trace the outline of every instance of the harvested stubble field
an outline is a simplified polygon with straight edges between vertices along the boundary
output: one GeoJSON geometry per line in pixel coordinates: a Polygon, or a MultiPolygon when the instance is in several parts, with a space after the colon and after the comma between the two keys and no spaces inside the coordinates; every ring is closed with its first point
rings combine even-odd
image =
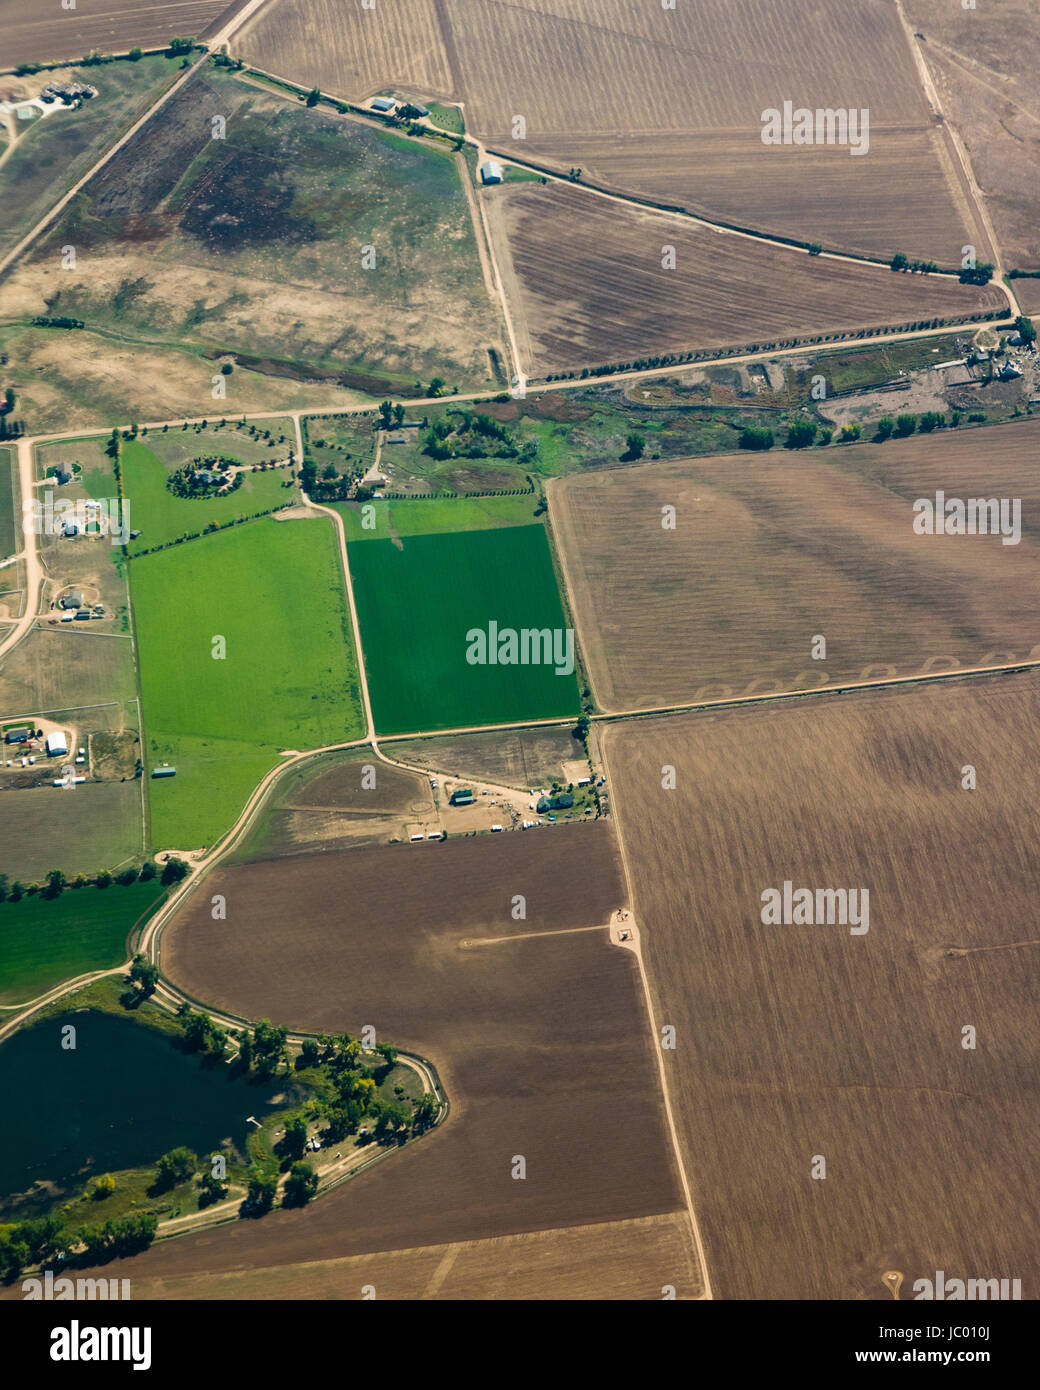
{"type": "MultiPolygon", "coordinates": [[[[302,104],[211,67],[200,72],[95,176],[5,284],[9,315],[70,315],[118,341],[182,347],[204,358],[241,353],[243,363],[302,383],[317,376],[334,386],[382,391],[442,375],[455,385],[494,385],[488,348],[501,349],[498,326],[485,289],[469,203],[450,151],[423,145],[302,104]],[[62,271],[57,250],[67,243],[78,249],[77,273],[62,271]],[[212,138],[211,112],[227,121],[224,138],[212,138]]],[[[236,398],[234,378],[227,386],[229,403],[236,398]]]]}
{"type": "MultiPolygon", "coordinates": [[[[601,824],[523,835],[454,840],[441,845],[353,851],[221,869],[211,886],[227,896],[228,919],[215,934],[202,898],[173,923],[162,943],[163,968],[188,992],[245,1015],[263,1014],[304,1029],[358,1032],[364,1024],[435,1063],[452,1108],[444,1127],[298,1215],[286,1213],[153,1249],[134,1263],[135,1278],[169,1278],[267,1267],[670,1214],[681,1208],[635,960],[609,943],[604,925],[622,895],[612,832],[601,824]],[[510,903],[517,892],[527,896],[527,920],[513,921],[510,903]],[[526,1158],[526,1179],[510,1177],[514,1155],[526,1158]]],[[[672,1280],[681,1298],[699,1292],[694,1269],[688,1265],[672,1280]]],[[[600,1288],[595,1271],[573,1295],[600,1288]]],[[[532,1258],[516,1250],[516,1269],[523,1270],[532,1258]]]]}
{"type": "MultiPolygon", "coordinates": [[[[1037,97],[1035,77],[1040,61],[1040,32],[1033,0],[1004,0],[1004,4],[970,8],[949,5],[943,0],[904,0],[912,26],[926,35],[918,48],[939,91],[943,108],[964,141],[977,181],[984,194],[1006,266],[1040,270],[1040,255],[1035,232],[1035,209],[1040,193],[1040,101],[1037,97]]],[[[1033,312],[1040,308],[1040,281],[1021,280],[1013,288],[1029,297],[1033,312]]]]}
{"type": "Polygon", "coordinates": [[[579,636],[597,699],[605,710],[646,708],[976,666],[1006,664],[1040,653],[1035,600],[1040,574],[1040,546],[1036,529],[1040,492],[1035,465],[1040,421],[1023,419],[1004,426],[819,450],[661,463],[550,482],[550,510],[579,636]],[[1022,535],[1018,545],[1003,545],[1001,535],[916,535],[913,501],[934,496],[939,489],[949,498],[993,497],[1022,500],[1022,535]],[[810,657],[815,636],[826,637],[826,661],[810,657]],[[662,529],[662,506],[676,507],[676,528],[662,529]]]}
{"type": "Polygon", "coordinates": [[[942,131],[934,126],[895,7],[883,0],[868,0],[852,12],[839,0],[809,7],[800,0],[781,0],[769,5],[719,0],[668,10],[616,0],[565,0],[548,8],[542,0],[453,0],[452,5],[422,5],[376,18],[326,0],[278,0],[249,23],[237,40],[247,61],[336,94],[360,100],[383,87],[464,102],[467,128],[491,147],[566,171],[582,165],[586,178],[725,221],[795,239],[888,258],[897,250],[952,266],[959,264],[962,244],[986,245],[956,175],[942,131]],[[761,113],[791,98],[795,106],[870,110],[870,149],[863,158],[840,146],[763,146],[761,113]],[[524,139],[514,140],[514,117],[526,119],[524,139]]]}
{"type": "Polygon", "coordinates": [[[738,345],[752,347],[782,339],[875,330],[939,318],[965,318],[1005,307],[1000,288],[962,285],[952,276],[898,274],[884,267],[818,257],[743,236],[722,234],[687,220],[641,211],[574,186],[526,184],[493,190],[487,199],[513,313],[522,328],[526,371],[533,374],[613,363],[660,354],[738,345]],[[669,246],[675,254],[674,270],[662,267],[669,246]]]}
{"type": "Polygon", "coordinates": [[[919,1277],[1020,1277],[1024,1298],[1036,1297],[1039,1272],[1034,1230],[1021,1214],[1034,1211],[1040,1129],[1039,1044],[1035,1011],[1035,906],[1040,886],[1035,827],[1040,688],[1032,676],[990,678],[914,691],[869,692],[843,698],[613,726],[604,741],[656,1017],[676,1026],[677,1047],[664,1055],[713,1288],[721,1298],[890,1298],[882,1274],[903,1271],[905,1299],[919,1277]],[[855,937],[842,925],[762,925],[761,894],[789,879],[797,886],[869,889],[869,932],[855,937]],[[966,762],[978,769],[978,790],[960,789],[966,762]],[[676,767],[676,789],[661,791],[663,764],[676,767]],[[827,1160],[825,1181],[809,1176],[815,1154],[827,1160]],[[978,1030],[974,1051],[961,1045],[968,1024],[978,1030]]]}
{"type": "Polygon", "coordinates": [[[278,781],[260,819],[233,857],[238,861],[338,850],[351,846],[385,844],[392,839],[407,839],[409,824],[430,819],[436,810],[427,777],[383,762],[368,747],[324,755],[297,766],[278,781]]]}
{"type": "Polygon", "coordinates": [[[25,4],[27,0],[0,0],[0,22],[4,38],[4,62],[13,65],[31,61],[48,61],[81,56],[95,49],[105,52],[125,52],[134,46],[153,48],[165,45],[173,35],[204,35],[220,16],[236,7],[230,0],[165,0],[160,4],[142,4],[140,0],[79,0],[74,8],[25,4]]]}
{"type": "Polygon", "coordinates": [[[697,1297],[701,1288],[687,1213],[677,1213],[468,1241],[222,1273],[141,1276],[137,1263],[130,1267],[138,1299],[359,1299],[365,1286],[374,1285],[378,1300],[580,1300],[584,1299],[651,1300],[661,1299],[665,1286],[673,1285],[679,1298],[697,1297]]]}

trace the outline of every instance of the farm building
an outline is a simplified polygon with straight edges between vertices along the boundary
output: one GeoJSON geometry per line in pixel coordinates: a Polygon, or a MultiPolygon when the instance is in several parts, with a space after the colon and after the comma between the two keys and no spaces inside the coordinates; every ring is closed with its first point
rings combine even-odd
{"type": "Polygon", "coordinates": [[[503,174],[501,166],[495,161],[489,160],[480,166],[480,174],[482,181],[485,185],[501,183],[503,180],[503,174]]]}
{"type": "Polygon", "coordinates": [[[89,620],[92,615],[92,611],[90,607],[86,606],[82,606],[75,611],[75,620],[89,620]]]}
{"type": "Polygon", "coordinates": [[[73,470],[71,464],[65,461],[61,461],[55,468],[55,477],[58,484],[61,485],[65,484],[72,480],[73,476],[73,470]]]}
{"type": "Polygon", "coordinates": [[[390,112],[395,109],[396,103],[393,99],[384,97],[377,97],[372,100],[371,105],[372,109],[381,112],[390,112]]]}
{"type": "Polygon", "coordinates": [[[19,744],[27,742],[31,731],[27,728],[19,728],[17,729],[8,730],[5,736],[5,742],[8,744],[19,744]]]}
{"type": "Polygon", "coordinates": [[[77,609],[83,606],[83,598],[82,591],[78,589],[72,589],[61,598],[60,603],[61,607],[65,609],[77,609]]]}
{"type": "Polygon", "coordinates": [[[457,806],[474,804],[475,798],[472,789],[464,788],[460,788],[453,792],[450,797],[450,804],[457,806]]]}
{"type": "Polygon", "coordinates": [[[153,769],[152,774],[152,778],[161,778],[176,776],[176,768],[169,766],[164,766],[153,769]]]}
{"type": "Polygon", "coordinates": [[[68,744],[64,733],[60,731],[56,731],[47,735],[45,744],[48,757],[68,755],[68,744]]]}

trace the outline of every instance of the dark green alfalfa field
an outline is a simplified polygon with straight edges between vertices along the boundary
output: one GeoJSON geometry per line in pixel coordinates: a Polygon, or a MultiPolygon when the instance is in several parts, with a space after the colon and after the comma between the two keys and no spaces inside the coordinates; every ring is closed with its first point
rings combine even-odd
{"type": "Polygon", "coordinates": [[[579,707],[577,679],[575,673],[557,674],[555,665],[469,664],[467,633],[476,628],[486,632],[492,620],[499,628],[567,630],[545,528],[532,524],[498,529],[409,536],[397,543],[391,539],[356,541],[348,549],[375,725],[382,734],[513,722],[576,715],[579,707]]]}

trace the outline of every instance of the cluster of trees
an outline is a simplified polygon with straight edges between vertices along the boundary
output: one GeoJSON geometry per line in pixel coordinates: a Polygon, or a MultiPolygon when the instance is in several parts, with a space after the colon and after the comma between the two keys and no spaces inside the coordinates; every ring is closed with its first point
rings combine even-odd
{"type": "Polygon", "coordinates": [[[210,1017],[204,1013],[193,1011],[185,1000],[178,1008],[177,1016],[183,1027],[183,1038],[185,1046],[191,1052],[206,1054],[219,1058],[223,1057],[227,1043],[227,1032],[214,1023],[210,1017]]]}
{"type": "Polygon", "coordinates": [[[960,283],[984,285],[988,283],[992,277],[994,266],[990,263],[979,263],[975,267],[962,269],[959,276],[960,283]]]}
{"type": "Polygon", "coordinates": [[[120,1002],[124,1008],[131,1010],[137,1008],[155,992],[160,974],[158,966],[149,962],[142,953],[137,953],[132,959],[128,975],[124,977],[127,987],[120,995],[120,1002]]]}
{"type": "Polygon", "coordinates": [[[452,412],[434,422],[423,435],[423,452],[433,458],[439,460],[458,458],[516,458],[528,462],[537,456],[537,442],[532,440],[519,447],[506,427],[486,414],[466,409],[452,412]]]}
{"type": "Polygon", "coordinates": [[[41,316],[34,317],[31,321],[33,326],[52,327],[63,329],[82,329],[86,326],[83,320],[65,316],[41,316]]]}
{"type": "MultiPolygon", "coordinates": [[[[138,881],[152,881],[159,872],[152,861],[147,861],[139,868],[130,866],[114,876],[107,869],[90,876],[80,873],[71,879],[60,869],[51,869],[43,882],[33,882],[27,885],[17,880],[10,880],[6,874],[0,873],[0,901],[16,902],[26,896],[38,895],[45,899],[54,899],[67,890],[74,890],[93,885],[104,890],[114,883],[124,887],[138,881]]],[[[187,865],[174,857],[164,866],[160,880],[165,886],[178,881],[187,871],[187,865]]]]}
{"type": "Polygon", "coordinates": [[[232,492],[242,485],[244,474],[241,470],[234,474],[229,485],[219,479],[215,481],[200,477],[200,473],[221,473],[233,466],[241,467],[238,460],[220,455],[193,458],[192,462],[169,474],[166,481],[167,488],[176,496],[188,499],[212,497],[220,492],[232,492]]]}
{"type": "Polygon", "coordinates": [[[935,261],[911,260],[904,253],[899,252],[894,255],[890,263],[891,270],[897,272],[922,273],[935,273],[940,269],[935,261]]]}
{"type": "Polygon", "coordinates": [[[80,1257],[84,1264],[96,1264],[119,1257],[134,1255],[149,1247],[155,1236],[158,1224],[158,1216],[141,1213],[111,1219],[96,1227],[86,1227],[79,1232],[78,1239],[84,1248],[80,1257]]]}
{"type": "Polygon", "coordinates": [[[365,470],[359,464],[339,474],[333,464],[327,464],[319,477],[316,465],[310,457],[306,457],[299,470],[299,481],[304,492],[314,500],[323,503],[346,500],[367,500],[372,490],[359,486],[365,470]]]}
{"type": "Polygon", "coordinates": [[[17,1278],[24,1268],[50,1258],[58,1251],[63,1240],[61,1221],[54,1216],[20,1221],[0,1226],[0,1278],[5,1282],[10,1282],[17,1278]]]}
{"type": "MultiPolygon", "coordinates": [[[[954,409],[948,418],[945,412],[928,411],[918,415],[911,413],[901,413],[895,417],[885,416],[878,420],[875,433],[873,437],[875,442],[883,442],[891,437],[904,438],[911,435],[917,430],[926,433],[949,426],[955,428],[960,424],[962,412],[954,409]]],[[[980,417],[972,415],[968,418],[974,422],[980,417]]]]}
{"type": "Polygon", "coordinates": [[[405,415],[405,408],[403,404],[399,403],[394,404],[388,398],[379,404],[379,417],[378,426],[388,430],[395,426],[399,428],[403,423],[405,415]]]}
{"type": "MultiPolygon", "coordinates": [[[[17,421],[12,417],[16,402],[16,397],[14,389],[8,386],[0,400],[0,440],[19,438],[24,432],[24,421],[17,421]]],[[[3,362],[7,362],[5,353],[3,362]]]]}

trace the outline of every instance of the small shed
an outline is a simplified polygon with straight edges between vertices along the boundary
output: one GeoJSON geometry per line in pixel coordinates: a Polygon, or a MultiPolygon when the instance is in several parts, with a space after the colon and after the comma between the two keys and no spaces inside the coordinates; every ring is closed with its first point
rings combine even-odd
{"type": "Polygon", "coordinates": [[[485,185],[501,183],[503,180],[503,172],[501,166],[495,161],[489,160],[480,166],[480,174],[482,181],[485,185]]]}

